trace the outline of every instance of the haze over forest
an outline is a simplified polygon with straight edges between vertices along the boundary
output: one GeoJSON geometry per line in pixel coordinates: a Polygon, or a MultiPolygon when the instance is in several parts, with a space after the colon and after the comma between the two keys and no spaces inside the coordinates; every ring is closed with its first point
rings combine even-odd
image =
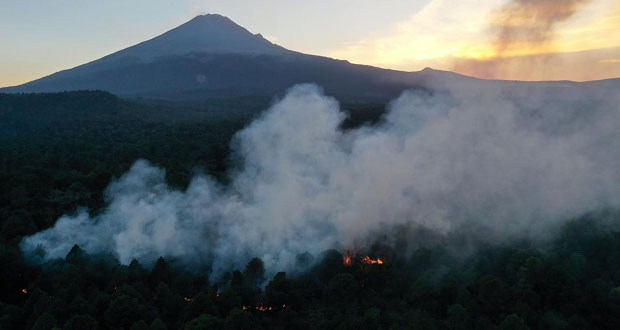
{"type": "MultiPolygon", "coordinates": [[[[597,80],[544,79],[573,70],[584,78],[582,63],[606,63],[613,67],[620,45],[603,38],[579,50],[583,56],[573,61],[559,58],[576,50],[562,45],[572,33],[578,41],[615,28],[617,6],[598,0],[510,0],[487,4],[487,20],[474,26],[486,42],[461,47],[427,62],[450,59],[450,70],[398,71],[288,49],[220,14],[198,15],[164,33],[89,62],[0,90],[0,329],[596,329],[616,329],[620,324],[620,111],[620,73],[597,80]],[[536,81],[510,80],[517,74],[536,81]]],[[[420,6],[411,26],[443,31],[462,4],[449,11],[445,2],[434,0],[420,6]]],[[[341,53],[373,56],[373,46],[387,50],[409,27],[402,24],[400,33],[347,46],[341,53]]],[[[450,48],[449,38],[437,43],[411,38],[432,55],[434,47],[450,48]]],[[[466,11],[475,22],[475,6],[466,11]]]]}

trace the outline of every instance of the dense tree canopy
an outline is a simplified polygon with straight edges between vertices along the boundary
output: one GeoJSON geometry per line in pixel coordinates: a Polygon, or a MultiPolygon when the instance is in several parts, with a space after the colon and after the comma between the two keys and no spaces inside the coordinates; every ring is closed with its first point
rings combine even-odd
{"type": "MultiPolygon", "coordinates": [[[[167,169],[168,181],[183,188],[198,167],[225,180],[229,157],[229,143],[234,132],[245,125],[267,101],[255,98],[235,100],[215,100],[209,104],[181,106],[135,100],[130,102],[99,91],[34,95],[0,95],[0,304],[0,329],[421,329],[620,329],[620,228],[620,216],[614,211],[594,213],[569,222],[544,242],[521,241],[469,243],[468,254],[459,253],[458,239],[422,247],[406,241],[391,245],[372,242],[349,256],[351,262],[345,265],[343,251],[327,250],[321,255],[300,254],[298,261],[308,269],[302,273],[267,269],[260,258],[248,258],[246,267],[218,277],[210,276],[208,269],[186,269],[164,255],[151,267],[145,267],[137,260],[123,266],[111,255],[90,255],[76,244],[63,259],[52,260],[42,265],[32,264],[21,255],[18,245],[22,237],[48,227],[61,215],[86,205],[94,214],[106,205],[101,193],[111,179],[124,173],[136,158],[144,157],[167,169]],[[368,264],[361,259],[365,255],[382,258],[383,264],[368,264]]],[[[348,126],[379,117],[373,106],[355,105],[348,126]]]]}

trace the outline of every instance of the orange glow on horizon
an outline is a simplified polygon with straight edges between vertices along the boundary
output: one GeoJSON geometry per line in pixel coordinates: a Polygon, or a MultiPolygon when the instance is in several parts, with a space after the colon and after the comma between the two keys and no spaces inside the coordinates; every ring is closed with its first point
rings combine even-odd
{"type": "MultiPolygon", "coordinates": [[[[612,52],[620,48],[620,38],[615,37],[620,29],[620,4],[612,0],[572,0],[559,8],[551,6],[549,2],[529,2],[514,12],[501,11],[497,1],[481,1],[465,0],[461,2],[453,2],[445,0],[432,0],[421,10],[405,21],[396,23],[391,32],[381,35],[370,35],[366,38],[346,45],[331,52],[330,56],[358,63],[399,70],[416,71],[428,67],[484,78],[528,80],[557,80],[564,79],[581,81],[620,77],[620,66],[612,52]],[[465,67],[468,62],[474,62],[472,69],[465,67]],[[531,65],[527,63],[530,58],[535,62],[531,65]]],[[[504,6],[511,1],[504,0],[504,6]]]]}

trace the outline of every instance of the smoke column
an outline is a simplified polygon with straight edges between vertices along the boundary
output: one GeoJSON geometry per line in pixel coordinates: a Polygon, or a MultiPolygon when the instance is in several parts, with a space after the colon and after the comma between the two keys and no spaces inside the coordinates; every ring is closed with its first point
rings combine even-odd
{"type": "Polygon", "coordinates": [[[344,116],[335,99],[325,96],[316,85],[301,85],[293,88],[258,119],[236,135],[236,151],[244,164],[233,176],[231,185],[221,186],[208,176],[198,175],[184,192],[167,187],[164,170],[139,159],[125,175],[110,184],[105,193],[108,206],[101,214],[91,218],[85,210],[61,217],[54,227],[25,238],[21,246],[26,255],[42,247],[47,259],[65,256],[74,243],[91,253],[114,253],[125,265],[134,258],[150,264],[160,255],[210,267],[215,274],[242,266],[252,257],[261,257],[270,272],[295,268],[296,256],[307,251],[316,256],[328,248],[346,249],[378,238],[375,234],[386,228],[404,224],[440,233],[447,233],[472,226],[483,226],[497,236],[535,235],[564,220],[591,210],[618,205],[620,199],[620,111],[618,93],[589,92],[575,88],[566,93],[575,98],[558,105],[546,96],[527,91],[527,102],[521,104],[499,90],[455,90],[444,93],[407,92],[390,104],[389,111],[379,124],[346,131],[340,129],[344,116]]]}
{"type": "Polygon", "coordinates": [[[553,42],[553,33],[556,25],[569,19],[588,1],[586,0],[513,0],[500,8],[492,14],[492,23],[490,27],[495,37],[494,43],[498,57],[502,57],[505,53],[513,48],[525,45],[539,48],[550,47],[549,43],[553,42]]]}
{"type": "Polygon", "coordinates": [[[568,20],[587,4],[590,0],[512,0],[491,12],[488,30],[491,40],[494,53],[492,58],[483,60],[469,59],[456,59],[453,70],[485,78],[492,78],[505,77],[513,71],[543,71],[553,52],[554,31],[557,25],[568,20]]]}

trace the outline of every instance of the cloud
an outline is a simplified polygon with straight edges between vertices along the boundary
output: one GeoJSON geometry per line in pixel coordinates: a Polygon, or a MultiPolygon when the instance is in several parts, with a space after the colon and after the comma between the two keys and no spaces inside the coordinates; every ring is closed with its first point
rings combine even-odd
{"type": "Polygon", "coordinates": [[[366,245],[384,236],[376,234],[397,226],[406,225],[444,234],[470,227],[482,227],[501,238],[523,235],[540,235],[559,222],[591,210],[617,205],[620,201],[620,130],[619,98],[615,91],[576,89],[565,90],[525,89],[500,90],[471,88],[431,94],[410,91],[395,100],[383,121],[376,125],[345,131],[339,128],[345,117],[335,99],[325,96],[315,85],[301,85],[293,88],[258,119],[236,135],[236,151],[244,163],[232,176],[230,185],[222,186],[207,176],[196,176],[185,191],[174,190],[166,184],[164,171],[143,160],[137,161],[130,171],[110,185],[104,193],[110,205],[100,214],[91,218],[85,210],[59,218],[54,227],[25,238],[21,246],[27,255],[42,247],[48,258],[63,257],[76,242],[89,253],[113,253],[125,264],[134,258],[148,264],[161,255],[187,263],[210,268],[215,275],[243,265],[252,257],[262,257],[269,272],[295,269],[296,255],[306,252],[316,255],[329,248],[345,249],[366,245]]]}

